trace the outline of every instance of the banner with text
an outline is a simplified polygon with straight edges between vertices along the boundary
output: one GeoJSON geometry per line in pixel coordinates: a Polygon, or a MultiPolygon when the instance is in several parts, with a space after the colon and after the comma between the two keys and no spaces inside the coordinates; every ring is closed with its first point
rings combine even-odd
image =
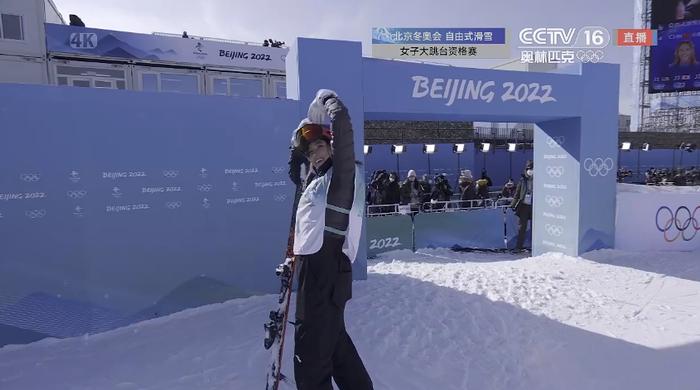
{"type": "Polygon", "coordinates": [[[47,51],[55,53],[68,53],[92,56],[122,58],[139,60],[162,61],[268,70],[285,71],[285,60],[288,52],[288,48],[265,47],[261,46],[195,39],[171,37],[71,26],[46,23],[46,35],[47,51]]]}
{"type": "Polygon", "coordinates": [[[505,28],[406,28],[376,27],[372,30],[372,53],[375,58],[422,59],[505,59],[510,58],[510,50],[507,44],[505,28]]]}

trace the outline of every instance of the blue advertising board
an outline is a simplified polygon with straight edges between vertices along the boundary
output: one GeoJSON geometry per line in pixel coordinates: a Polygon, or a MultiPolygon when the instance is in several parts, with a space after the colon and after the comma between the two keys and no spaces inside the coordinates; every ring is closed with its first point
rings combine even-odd
{"type": "Polygon", "coordinates": [[[272,271],[284,255],[294,187],[287,177],[288,136],[298,121],[298,102],[278,99],[242,99],[189,95],[1,84],[0,95],[0,209],[0,324],[47,336],[64,337],[91,333],[201,305],[255,294],[275,292],[280,286],[272,271]]]}
{"type": "Polygon", "coordinates": [[[288,49],[255,45],[173,37],[89,28],[46,23],[46,38],[47,50],[52,53],[66,53],[82,55],[153,61],[165,61],[206,65],[212,65],[282,71],[285,71],[285,62],[288,49]]]}
{"type": "Polygon", "coordinates": [[[384,252],[404,249],[413,250],[413,222],[410,215],[389,215],[387,216],[372,217],[366,219],[367,243],[367,255],[371,257],[384,252]]]}
{"type": "Polygon", "coordinates": [[[517,229],[513,229],[511,211],[504,209],[485,208],[463,211],[427,213],[415,215],[415,243],[416,249],[423,248],[454,248],[507,249],[506,245],[514,240],[517,234],[517,229]]]}

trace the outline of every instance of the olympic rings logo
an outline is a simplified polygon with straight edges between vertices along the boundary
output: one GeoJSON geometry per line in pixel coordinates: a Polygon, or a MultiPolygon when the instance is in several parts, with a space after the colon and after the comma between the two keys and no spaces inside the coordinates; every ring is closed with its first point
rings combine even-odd
{"type": "Polygon", "coordinates": [[[563,146],[565,142],[565,137],[563,136],[558,136],[556,137],[547,137],[546,143],[550,148],[554,148],[563,146]]]}
{"type": "Polygon", "coordinates": [[[558,196],[546,195],[545,197],[545,201],[550,207],[554,208],[558,208],[562,206],[564,200],[562,196],[558,196]]]}
{"type": "Polygon", "coordinates": [[[165,170],[162,172],[164,177],[169,178],[174,178],[178,176],[179,175],[179,171],[175,170],[165,170]]]}
{"type": "Polygon", "coordinates": [[[545,230],[550,236],[559,237],[563,234],[564,230],[565,229],[561,226],[552,224],[546,224],[545,226],[545,230]]]}
{"type": "Polygon", "coordinates": [[[588,63],[588,62],[595,63],[599,62],[604,56],[604,52],[601,50],[579,50],[576,54],[576,56],[581,62],[588,63]]]}
{"type": "Polygon", "coordinates": [[[281,202],[286,200],[287,196],[286,194],[282,194],[278,195],[275,195],[274,198],[275,201],[281,202]]]}
{"type": "Polygon", "coordinates": [[[37,174],[23,173],[25,174],[20,174],[20,178],[22,181],[29,182],[37,182],[40,180],[40,176],[41,175],[37,174]]]}
{"type": "Polygon", "coordinates": [[[182,202],[178,201],[173,201],[171,202],[167,202],[165,203],[165,207],[172,210],[180,208],[182,206],[182,202]]]}
{"type": "Polygon", "coordinates": [[[72,199],[80,199],[84,198],[87,194],[87,191],[85,190],[73,190],[71,191],[67,191],[67,196],[72,199]]]}
{"type": "Polygon", "coordinates": [[[204,184],[202,185],[198,185],[197,187],[198,191],[203,192],[209,192],[212,190],[213,186],[209,184],[204,184]]]}
{"type": "Polygon", "coordinates": [[[604,159],[599,157],[594,159],[590,158],[586,158],[584,161],[584,168],[592,177],[599,176],[606,176],[609,172],[613,170],[614,166],[613,159],[609,157],[604,159]]]}
{"type": "Polygon", "coordinates": [[[273,173],[278,174],[283,173],[284,171],[284,167],[273,167],[272,170],[273,173]]]}
{"type": "Polygon", "coordinates": [[[546,166],[546,171],[549,176],[553,178],[558,178],[564,175],[564,167],[562,166],[546,166]]]}
{"type": "Polygon", "coordinates": [[[697,206],[692,213],[688,207],[684,206],[679,207],[673,212],[668,206],[662,206],[657,210],[655,219],[656,227],[659,231],[663,233],[666,242],[675,242],[679,237],[686,241],[690,241],[697,235],[700,228],[700,223],[696,217],[696,213],[700,210],[700,206],[697,206]]]}
{"type": "Polygon", "coordinates": [[[31,219],[40,219],[46,216],[46,210],[44,209],[38,209],[34,210],[29,210],[25,211],[25,216],[26,216],[31,219]]]}

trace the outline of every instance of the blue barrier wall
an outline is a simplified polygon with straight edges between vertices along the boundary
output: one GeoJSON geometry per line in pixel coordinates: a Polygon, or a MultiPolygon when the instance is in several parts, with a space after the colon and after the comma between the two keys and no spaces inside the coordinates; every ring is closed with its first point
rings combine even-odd
{"type": "Polygon", "coordinates": [[[413,250],[413,223],[411,215],[387,215],[389,216],[371,217],[366,219],[367,245],[367,254],[371,257],[383,252],[405,249],[413,250]]]}
{"type": "MultiPolygon", "coordinates": [[[[403,249],[440,248],[510,249],[515,248],[518,230],[518,218],[511,209],[476,209],[466,211],[427,213],[419,213],[412,218],[408,215],[397,215],[373,217],[367,219],[367,229],[368,255],[371,257],[384,252],[403,249]]],[[[531,245],[531,229],[528,227],[525,243],[526,247],[531,245]]]]}
{"type": "Polygon", "coordinates": [[[0,89],[0,265],[0,325],[60,337],[95,332],[203,304],[278,290],[280,284],[271,272],[282,259],[287,238],[293,189],[287,177],[288,136],[298,121],[298,102],[275,99],[238,99],[223,97],[1,84],[0,89]]]}
{"type": "MultiPolygon", "coordinates": [[[[419,214],[414,217],[415,225],[415,248],[448,248],[459,247],[464,248],[497,249],[514,248],[518,230],[517,225],[517,218],[510,209],[476,209],[475,210],[419,214]]],[[[526,246],[531,239],[529,231],[526,246]]]]}

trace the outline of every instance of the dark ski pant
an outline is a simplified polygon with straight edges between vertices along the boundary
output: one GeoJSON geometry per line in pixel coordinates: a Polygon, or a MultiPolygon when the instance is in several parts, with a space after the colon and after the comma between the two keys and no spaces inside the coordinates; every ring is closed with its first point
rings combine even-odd
{"type": "Polygon", "coordinates": [[[523,247],[527,231],[528,224],[532,219],[532,205],[520,204],[517,209],[516,212],[519,218],[519,223],[518,221],[519,228],[516,246],[517,250],[523,249],[523,247]]]}
{"type": "Polygon", "coordinates": [[[345,303],[351,298],[352,280],[352,270],[350,261],[342,251],[342,241],[332,239],[326,235],[322,248],[318,253],[301,257],[301,267],[297,297],[297,305],[295,333],[294,367],[295,379],[298,390],[332,390],[331,377],[340,390],[372,390],[373,386],[370,378],[354,345],[345,328],[344,317],[345,303]]]}

